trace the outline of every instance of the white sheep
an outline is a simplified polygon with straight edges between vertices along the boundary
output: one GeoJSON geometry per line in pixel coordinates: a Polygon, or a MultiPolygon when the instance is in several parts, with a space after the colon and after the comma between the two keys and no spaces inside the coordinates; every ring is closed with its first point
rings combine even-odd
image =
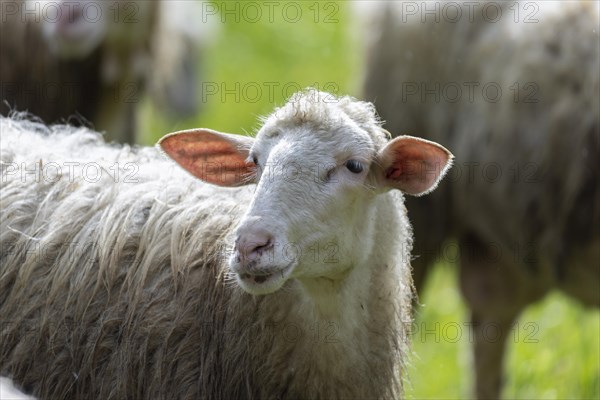
{"type": "Polygon", "coordinates": [[[27,391],[41,398],[393,398],[402,394],[401,374],[406,357],[412,293],[409,262],[412,239],[401,192],[419,196],[432,190],[451,164],[451,153],[434,143],[406,136],[390,140],[371,104],[307,89],[268,117],[254,139],[199,128],[168,135],[160,141],[161,148],[191,174],[186,173],[154,148],[106,147],[96,133],[62,126],[48,127],[8,118],[1,121],[3,190],[0,199],[0,313],[3,327],[0,338],[0,374],[10,376],[27,391]],[[224,188],[199,182],[193,175],[208,183],[239,188],[224,188]]]}
{"type": "Polygon", "coordinates": [[[598,130],[600,126],[599,23],[598,3],[587,1],[520,2],[401,2],[387,3],[381,13],[375,41],[370,47],[365,97],[373,100],[391,131],[406,130],[451,147],[458,161],[451,179],[422,202],[407,202],[415,232],[415,281],[418,291],[429,267],[445,255],[442,243],[456,238],[460,246],[460,278],[462,292],[472,312],[475,344],[476,394],[481,398],[498,398],[501,389],[504,348],[514,322],[525,307],[556,287],[587,305],[599,306],[600,196],[598,168],[600,149],[598,130]],[[500,335],[496,340],[486,339],[485,328],[498,328],[500,335]]]}

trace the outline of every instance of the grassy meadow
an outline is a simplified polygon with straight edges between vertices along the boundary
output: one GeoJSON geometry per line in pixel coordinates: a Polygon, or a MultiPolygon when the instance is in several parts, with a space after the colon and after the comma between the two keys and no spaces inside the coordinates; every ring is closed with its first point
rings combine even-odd
{"type": "MultiPolygon", "coordinates": [[[[262,17],[257,19],[253,9],[242,10],[243,2],[214,2],[218,9],[226,7],[235,12],[226,15],[225,22],[216,20],[216,36],[202,54],[202,81],[198,87],[202,107],[197,116],[186,120],[168,120],[150,103],[144,104],[141,143],[152,144],[164,134],[176,130],[201,126],[234,133],[252,133],[257,127],[257,117],[268,113],[296,89],[311,86],[334,92],[360,96],[360,82],[365,57],[361,50],[359,29],[346,2],[330,2],[303,1],[290,3],[274,2],[272,19],[263,3],[251,2],[261,8],[262,17]]],[[[506,367],[508,371],[504,392],[506,399],[600,399],[600,313],[596,310],[585,309],[572,300],[555,292],[539,303],[526,310],[515,327],[508,349],[506,367]]],[[[412,399],[449,399],[469,397],[472,378],[470,345],[467,328],[468,314],[457,288],[456,268],[451,265],[438,265],[428,282],[417,312],[410,364],[406,384],[406,396],[412,399]]]]}
{"type": "MultiPolygon", "coordinates": [[[[201,75],[203,79],[198,88],[200,94],[201,110],[196,117],[182,121],[164,121],[159,110],[153,109],[151,104],[146,104],[142,125],[144,134],[140,140],[146,144],[152,144],[166,132],[195,126],[210,127],[224,132],[239,133],[251,133],[257,128],[258,117],[269,114],[275,106],[283,104],[288,97],[296,91],[310,86],[333,93],[359,95],[360,48],[357,44],[358,32],[352,29],[350,11],[345,2],[333,2],[319,3],[311,1],[293,2],[275,2],[270,6],[259,7],[262,17],[256,20],[256,8],[245,6],[243,1],[214,2],[218,10],[229,10],[222,19],[212,20],[215,36],[202,55],[201,75]]],[[[261,5],[261,2],[249,2],[253,5],[261,5]]]]}
{"type": "MultiPolygon", "coordinates": [[[[511,331],[505,368],[507,372],[503,397],[510,399],[600,399],[600,314],[597,310],[584,308],[573,300],[555,291],[542,301],[529,307],[521,316],[511,331]]],[[[469,313],[459,294],[455,265],[441,264],[436,267],[420,297],[421,305],[417,312],[412,342],[412,356],[406,381],[407,397],[413,399],[456,399],[469,397],[472,383],[471,346],[467,324],[469,313]]]]}

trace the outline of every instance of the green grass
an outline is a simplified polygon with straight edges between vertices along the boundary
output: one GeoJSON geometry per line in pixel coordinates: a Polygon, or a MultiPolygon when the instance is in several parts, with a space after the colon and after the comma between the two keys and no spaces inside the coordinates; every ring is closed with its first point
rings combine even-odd
{"type": "MultiPolygon", "coordinates": [[[[225,23],[217,22],[217,38],[202,55],[203,82],[199,83],[198,91],[203,109],[196,117],[183,121],[167,121],[161,117],[160,110],[154,110],[151,104],[144,104],[141,143],[152,144],[163,135],[171,131],[193,127],[208,127],[225,132],[240,133],[250,133],[256,130],[258,117],[269,114],[275,106],[282,105],[288,97],[298,89],[310,86],[334,93],[358,95],[358,80],[353,77],[359,76],[360,56],[353,32],[349,9],[346,2],[332,2],[300,1],[302,2],[276,2],[281,5],[273,8],[272,20],[266,6],[262,8],[263,17],[256,22],[249,18],[240,18],[240,23],[233,23],[235,17],[227,14],[225,23]],[[295,5],[301,5],[300,18],[295,22],[295,5]],[[286,3],[294,6],[283,11],[286,3]]],[[[233,8],[236,2],[214,2],[223,10],[225,4],[233,8]]]]}
{"type": "MultiPolygon", "coordinates": [[[[319,3],[320,15],[315,23],[314,1],[301,2],[303,18],[294,23],[285,20],[280,12],[274,13],[274,21],[263,18],[258,22],[223,23],[218,26],[220,32],[216,40],[203,54],[203,85],[198,86],[203,110],[196,116],[184,121],[167,120],[149,103],[144,104],[141,143],[152,144],[164,134],[175,130],[202,126],[233,133],[251,133],[257,126],[257,117],[268,113],[286,99],[285,84],[289,88],[313,86],[346,94],[360,95],[360,73],[364,61],[359,49],[355,24],[350,17],[347,2],[337,2],[338,9],[333,16],[335,22],[324,18],[335,9],[324,7],[332,2],[319,3]],[[218,93],[209,95],[201,91],[208,85],[218,87],[218,93]],[[272,97],[267,88],[270,83],[275,84],[272,97]],[[262,88],[262,93],[251,92],[252,87],[262,88]],[[224,95],[223,88],[237,93],[224,95]]],[[[600,313],[596,310],[585,310],[571,300],[559,294],[552,294],[542,302],[529,308],[519,319],[519,340],[511,341],[507,356],[508,375],[504,393],[507,398],[535,399],[600,398],[600,313]],[[525,342],[525,335],[532,331],[524,329],[527,322],[535,323],[539,328],[532,338],[538,342],[525,342]]],[[[472,382],[471,350],[464,322],[468,320],[468,314],[457,290],[455,270],[441,265],[434,271],[421,298],[424,305],[418,312],[416,326],[435,331],[438,323],[438,334],[423,335],[423,330],[417,331],[413,338],[413,350],[407,380],[407,397],[415,399],[465,398],[469,396],[472,382]],[[458,327],[462,329],[463,336],[454,340],[458,327]]]]}
{"type": "MultiPolygon", "coordinates": [[[[531,306],[521,315],[510,336],[505,369],[507,373],[503,395],[508,399],[600,399],[600,313],[594,309],[587,309],[560,293],[554,292],[542,301],[531,306]]],[[[423,306],[419,308],[415,324],[412,347],[413,353],[409,368],[407,382],[407,397],[415,399],[454,399],[470,397],[472,384],[471,347],[467,328],[468,312],[458,292],[455,269],[445,266],[437,266],[430,278],[420,299],[423,306]]]]}

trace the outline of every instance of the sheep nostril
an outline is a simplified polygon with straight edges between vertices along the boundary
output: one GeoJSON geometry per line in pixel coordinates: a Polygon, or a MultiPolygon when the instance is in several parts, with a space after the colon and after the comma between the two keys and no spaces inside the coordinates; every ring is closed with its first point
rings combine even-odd
{"type": "Polygon", "coordinates": [[[237,259],[245,262],[257,260],[259,258],[267,251],[273,248],[274,244],[273,236],[268,232],[264,230],[255,228],[251,228],[244,230],[238,237],[235,244],[235,249],[237,253],[237,259]]]}
{"type": "Polygon", "coordinates": [[[266,242],[262,243],[250,243],[246,252],[246,256],[249,258],[253,258],[257,256],[262,256],[263,252],[269,250],[272,246],[272,240],[269,238],[266,242]]]}

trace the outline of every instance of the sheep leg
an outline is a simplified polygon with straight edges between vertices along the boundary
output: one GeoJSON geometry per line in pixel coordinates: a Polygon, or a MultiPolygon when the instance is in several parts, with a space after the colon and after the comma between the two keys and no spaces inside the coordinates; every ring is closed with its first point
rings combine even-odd
{"type": "Polygon", "coordinates": [[[499,399],[503,380],[503,369],[504,353],[507,346],[507,339],[510,335],[511,329],[514,319],[512,318],[496,318],[473,312],[471,321],[473,325],[475,380],[475,391],[477,399],[499,399]]]}
{"type": "Polygon", "coordinates": [[[134,144],[136,140],[135,135],[137,124],[137,114],[138,104],[140,100],[141,83],[132,78],[124,80],[118,84],[107,87],[102,92],[98,108],[94,117],[95,124],[94,128],[100,131],[106,131],[105,140],[108,142],[116,141],[122,143],[134,144]]]}
{"type": "Polygon", "coordinates": [[[485,242],[475,235],[466,235],[458,241],[461,250],[460,279],[462,293],[472,313],[474,350],[475,384],[477,399],[495,399],[500,397],[502,381],[502,368],[507,339],[513,334],[512,325],[525,306],[542,297],[547,289],[532,282],[533,278],[528,278],[514,262],[512,256],[501,249],[494,242],[485,242]]]}

